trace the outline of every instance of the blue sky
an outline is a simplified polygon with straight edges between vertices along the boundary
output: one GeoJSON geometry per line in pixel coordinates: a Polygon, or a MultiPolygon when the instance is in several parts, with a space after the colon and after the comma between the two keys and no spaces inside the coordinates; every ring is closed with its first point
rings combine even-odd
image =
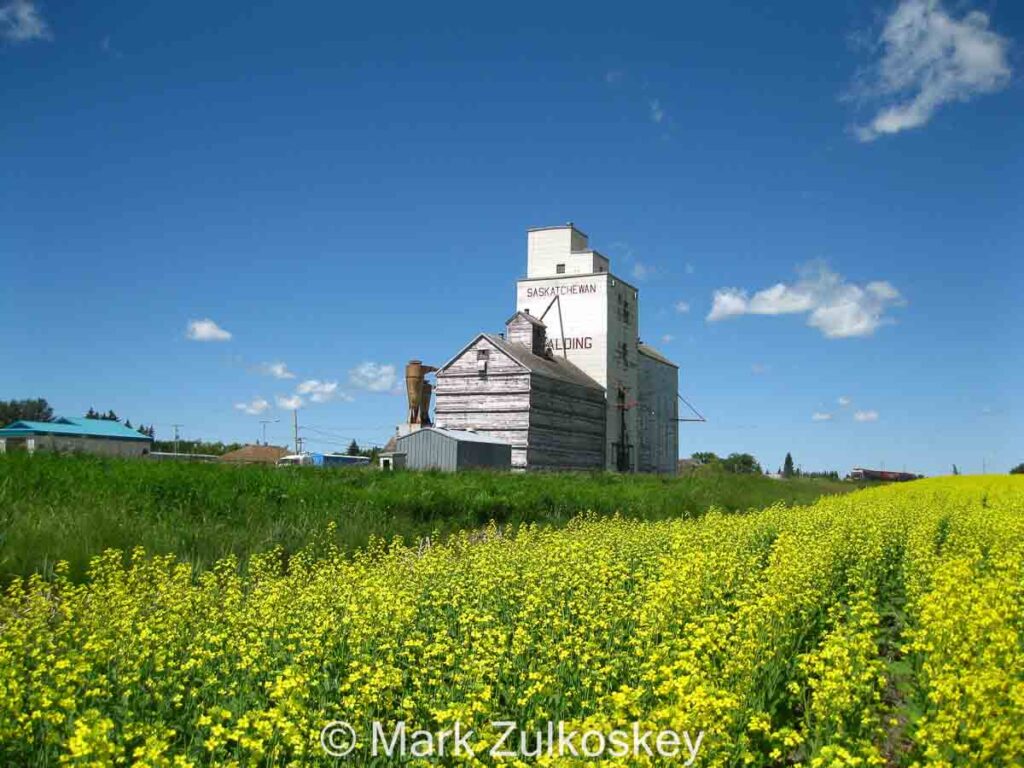
{"type": "Polygon", "coordinates": [[[749,451],[774,470],[789,449],[806,470],[880,465],[926,472],[1005,470],[1024,459],[1021,395],[1024,270],[1024,103],[1021,77],[1024,7],[1014,3],[863,2],[620,6],[549,4],[386,5],[325,3],[97,4],[0,0],[0,399],[45,396],[60,414],[110,408],[169,437],[176,422],[188,438],[255,440],[266,417],[272,441],[290,439],[290,413],[277,404],[298,395],[312,448],[384,442],[405,411],[391,374],[410,357],[442,362],[480,330],[497,330],[514,307],[514,281],[525,272],[525,228],[574,221],[623,276],[640,286],[641,334],[680,364],[682,392],[709,420],[681,426],[681,453],[749,451]]]}

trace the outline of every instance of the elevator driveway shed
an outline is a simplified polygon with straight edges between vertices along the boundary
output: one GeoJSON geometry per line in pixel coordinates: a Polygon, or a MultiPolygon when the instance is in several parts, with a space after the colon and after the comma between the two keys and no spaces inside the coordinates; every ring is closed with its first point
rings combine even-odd
{"type": "Polygon", "coordinates": [[[454,471],[473,468],[482,469],[511,470],[511,445],[499,439],[465,430],[452,430],[433,427],[424,427],[397,438],[396,453],[405,454],[405,469],[437,469],[445,471],[454,471]]]}

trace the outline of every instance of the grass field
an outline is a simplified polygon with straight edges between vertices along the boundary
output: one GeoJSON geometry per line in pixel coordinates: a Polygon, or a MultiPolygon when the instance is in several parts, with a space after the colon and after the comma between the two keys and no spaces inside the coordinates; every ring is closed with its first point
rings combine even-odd
{"type": "MultiPolygon", "coordinates": [[[[441,732],[457,722],[472,730],[473,761],[454,756],[411,764],[583,765],[581,738],[521,762],[489,755],[507,720],[531,735],[547,721],[564,721],[571,730],[609,734],[629,726],[688,733],[698,745],[695,766],[1020,765],[1024,762],[1024,479],[986,477],[929,480],[822,499],[810,506],[656,521],[584,516],[565,526],[458,536],[432,547],[374,547],[351,558],[340,557],[325,540],[283,566],[278,556],[255,557],[244,575],[230,559],[196,578],[189,565],[138,554],[127,568],[115,554],[97,560],[86,584],[36,578],[12,585],[0,608],[0,763],[12,765],[109,765],[397,764],[395,759],[372,755],[371,720],[441,732]],[[347,761],[326,759],[319,734],[334,719],[352,723],[360,742],[347,761]]],[[[615,765],[669,764],[635,750],[615,765]]]]}
{"type": "Polygon", "coordinates": [[[69,561],[72,578],[82,577],[90,559],[111,547],[128,551],[139,545],[154,553],[171,553],[201,569],[230,554],[244,562],[253,554],[280,547],[285,554],[296,552],[334,523],[332,542],[345,552],[367,544],[371,537],[402,537],[410,544],[423,536],[482,527],[492,520],[504,526],[527,522],[562,524],[585,510],[651,520],[698,515],[714,505],[730,511],[759,508],[775,502],[807,503],[824,494],[850,491],[850,484],[808,480],[785,481],[705,472],[682,478],[608,475],[384,473],[362,470],[286,469],[118,460],[42,455],[0,457],[0,580],[50,570],[59,559],[69,561]]]}

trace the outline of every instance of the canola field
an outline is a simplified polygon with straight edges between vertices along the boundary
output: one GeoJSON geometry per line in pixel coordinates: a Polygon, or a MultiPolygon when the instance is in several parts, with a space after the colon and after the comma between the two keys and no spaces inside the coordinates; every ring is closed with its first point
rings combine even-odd
{"type": "Polygon", "coordinates": [[[802,766],[1024,765],[1024,479],[981,477],[928,480],[823,499],[812,505],[671,521],[580,517],[561,530],[524,526],[512,535],[493,528],[455,537],[438,546],[375,543],[349,558],[334,551],[331,535],[286,562],[273,554],[255,556],[243,576],[230,558],[199,574],[172,558],[136,553],[127,568],[115,552],[95,559],[86,582],[35,577],[10,585],[0,605],[0,765],[386,765],[399,764],[802,766]],[[411,755],[373,754],[373,722],[394,742],[401,725],[439,734],[459,723],[471,752],[454,753],[435,740],[411,755]],[[633,727],[687,734],[679,758],[645,750],[615,753],[601,735],[633,727]],[[347,721],[354,735],[345,758],[321,731],[330,721],[347,721]],[[543,741],[550,722],[599,737],[555,745],[543,741]],[[492,750],[507,725],[515,722],[513,756],[492,750]]]}

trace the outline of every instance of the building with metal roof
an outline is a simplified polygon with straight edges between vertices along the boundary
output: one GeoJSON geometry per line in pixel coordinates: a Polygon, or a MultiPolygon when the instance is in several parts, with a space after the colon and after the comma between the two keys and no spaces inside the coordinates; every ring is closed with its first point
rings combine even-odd
{"type": "Polygon", "coordinates": [[[506,321],[505,335],[481,333],[436,371],[436,424],[442,428],[474,429],[512,444],[512,465],[518,469],[591,469],[675,473],[678,453],[678,367],[658,351],[639,341],[639,289],[611,273],[609,259],[591,248],[584,233],[571,224],[527,231],[527,275],[516,283],[516,313],[506,321]]]}
{"type": "Polygon", "coordinates": [[[512,446],[506,441],[490,435],[464,430],[457,430],[426,426],[397,438],[395,451],[389,455],[393,461],[387,468],[432,469],[451,471],[475,469],[510,470],[512,446]],[[396,465],[394,459],[400,456],[402,460],[396,465]]]}
{"type": "Polygon", "coordinates": [[[545,324],[521,310],[507,320],[505,336],[481,333],[436,372],[436,424],[442,428],[458,430],[474,430],[477,435],[504,442],[511,446],[511,466],[517,469],[600,469],[604,467],[605,395],[603,387],[566,357],[554,354],[548,348],[545,324]]]}
{"type": "Polygon", "coordinates": [[[23,451],[30,453],[41,451],[91,453],[110,456],[137,457],[148,455],[151,450],[152,438],[115,421],[69,417],[61,417],[49,422],[19,420],[0,430],[0,453],[23,451]]]}

